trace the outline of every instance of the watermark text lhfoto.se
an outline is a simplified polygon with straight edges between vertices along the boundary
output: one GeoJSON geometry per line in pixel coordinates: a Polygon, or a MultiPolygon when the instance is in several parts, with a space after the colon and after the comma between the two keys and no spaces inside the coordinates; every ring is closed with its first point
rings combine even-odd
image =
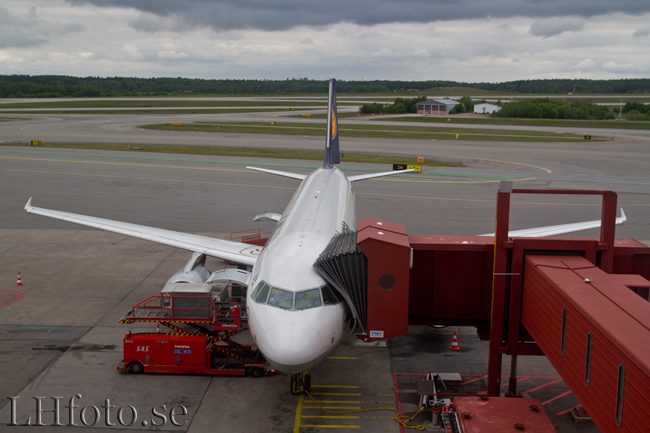
{"type": "Polygon", "coordinates": [[[152,407],[149,414],[140,418],[137,409],[131,405],[117,406],[106,399],[102,405],[83,404],[83,395],[75,394],[66,401],[61,396],[53,397],[32,397],[33,401],[20,399],[20,397],[7,397],[10,401],[10,421],[6,426],[85,426],[89,427],[98,426],[111,426],[127,427],[136,425],[138,422],[143,426],[161,427],[170,423],[178,427],[187,423],[188,409],[182,405],[171,406],[163,404],[152,407]],[[27,410],[31,404],[34,411],[26,415],[21,411],[23,415],[20,420],[18,416],[19,408],[27,410]]]}

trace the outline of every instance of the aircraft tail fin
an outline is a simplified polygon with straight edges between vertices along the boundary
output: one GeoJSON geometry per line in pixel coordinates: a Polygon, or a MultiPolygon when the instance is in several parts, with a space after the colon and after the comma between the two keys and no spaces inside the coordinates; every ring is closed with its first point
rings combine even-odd
{"type": "Polygon", "coordinates": [[[332,168],[334,164],[340,164],[339,138],[338,123],[336,101],[336,79],[330,79],[329,84],[329,99],[328,106],[327,129],[325,156],[325,160],[323,168],[332,168]]]}

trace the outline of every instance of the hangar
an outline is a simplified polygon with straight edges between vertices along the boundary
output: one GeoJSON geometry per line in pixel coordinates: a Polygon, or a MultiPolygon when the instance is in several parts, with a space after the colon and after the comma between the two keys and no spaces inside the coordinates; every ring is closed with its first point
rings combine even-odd
{"type": "Polygon", "coordinates": [[[445,115],[449,113],[459,102],[454,100],[448,99],[431,99],[417,104],[417,113],[424,115],[445,115]]]}
{"type": "Polygon", "coordinates": [[[481,103],[479,104],[475,104],[474,107],[474,113],[485,114],[489,114],[500,111],[501,110],[501,106],[495,104],[487,103],[481,103]]]}

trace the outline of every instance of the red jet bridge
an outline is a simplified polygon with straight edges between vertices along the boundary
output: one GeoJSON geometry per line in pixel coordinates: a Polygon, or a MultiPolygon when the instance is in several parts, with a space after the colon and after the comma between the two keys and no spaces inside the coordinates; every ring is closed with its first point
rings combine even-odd
{"type": "Polygon", "coordinates": [[[367,271],[364,277],[367,283],[366,318],[357,337],[366,341],[406,334],[409,324],[474,325],[482,339],[490,339],[488,381],[488,395],[499,396],[503,354],[513,356],[508,395],[516,397],[516,368],[518,355],[546,355],[603,432],[631,432],[650,431],[650,420],[646,414],[650,403],[650,304],[633,291],[646,295],[650,284],[650,248],[632,239],[615,240],[616,194],[610,191],[580,191],[512,189],[510,182],[503,182],[497,197],[496,233],[494,238],[471,236],[408,236],[403,226],[371,218],[360,221],[357,234],[357,245],[367,259],[367,271]],[[601,233],[598,239],[570,238],[512,238],[508,237],[510,194],[562,194],[602,196],[601,233]]]}

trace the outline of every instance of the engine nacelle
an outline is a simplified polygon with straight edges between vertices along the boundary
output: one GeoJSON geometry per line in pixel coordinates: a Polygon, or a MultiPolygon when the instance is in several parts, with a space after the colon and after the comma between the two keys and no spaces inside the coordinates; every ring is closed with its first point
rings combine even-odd
{"type": "Polygon", "coordinates": [[[206,259],[205,254],[194,252],[187,264],[170,278],[165,285],[176,283],[205,283],[211,275],[210,271],[204,267],[206,259]]]}
{"type": "Polygon", "coordinates": [[[165,285],[173,283],[205,283],[211,274],[209,270],[202,266],[198,266],[190,271],[186,271],[185,268],[181,269],[176,273],[167,281],[165,285]]]}

